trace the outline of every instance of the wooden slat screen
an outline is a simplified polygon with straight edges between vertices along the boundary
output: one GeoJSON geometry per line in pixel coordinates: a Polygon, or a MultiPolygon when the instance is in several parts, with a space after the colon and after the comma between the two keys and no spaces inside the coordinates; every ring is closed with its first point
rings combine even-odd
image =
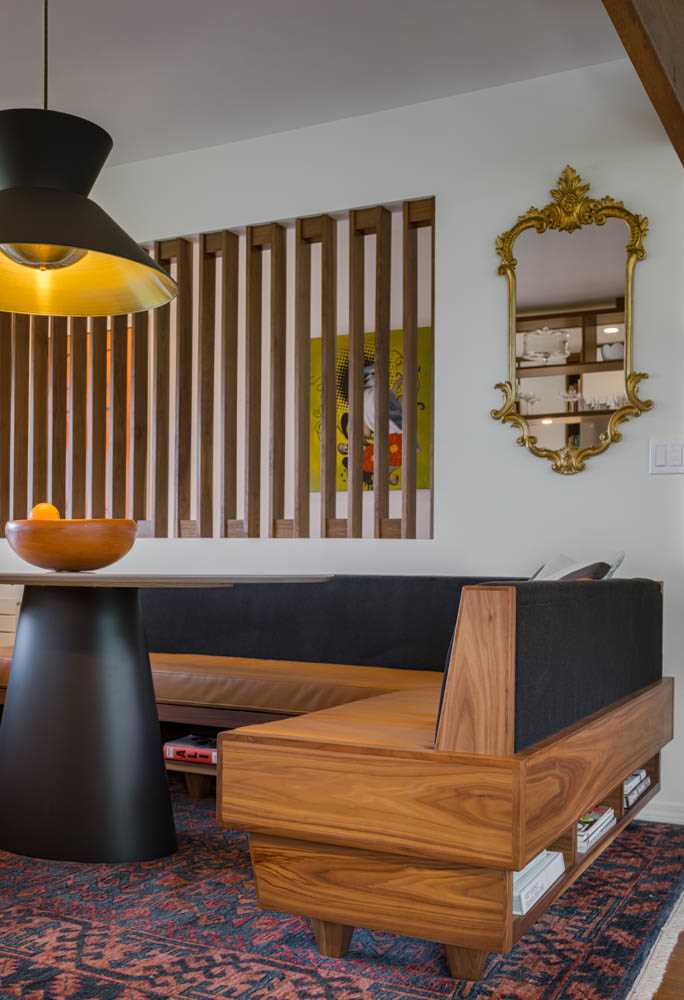
{"type": "Polygon", "coordinates": [[[74,319],[0,315],[0,520],[26,516],[31,504],[50,499],[64,516],[134,517],[142,534],[159,537],[392,538],[428,537],[431,532],[432,439],[418,419],[418,407],[432,407],[430,372],[431,352],[434,257],[434,198],[251,226],[243,234],[226,230],[159,241],[152,248],[156,259],[176,278],[180,292],[175,302],[152,312],[112,318],[74,319]],[[430,245],[418,233],[426,226],[432,231],[430,245]],[[396,462],[396,437],[401,437],[401,463],[396,462]]]}

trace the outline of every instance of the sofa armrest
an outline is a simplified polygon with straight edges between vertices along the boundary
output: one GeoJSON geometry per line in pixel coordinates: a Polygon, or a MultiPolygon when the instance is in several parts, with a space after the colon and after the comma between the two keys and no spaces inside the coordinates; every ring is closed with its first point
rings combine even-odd
{"type": "Polygon", "coordinates": [[[525,582],[464,588],[457,623],[444,679],[435,739],[436,750],[503,755],[520,751],[564,729],[661,679],[662,673],[662,586],[649,579],[563,582],[525,582]]]}

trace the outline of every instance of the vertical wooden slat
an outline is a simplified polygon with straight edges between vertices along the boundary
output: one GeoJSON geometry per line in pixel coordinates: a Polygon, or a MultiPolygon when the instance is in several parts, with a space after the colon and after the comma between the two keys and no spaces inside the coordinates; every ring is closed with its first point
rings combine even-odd
{"type": "Polygon", "coordinates": [[[66,457],[67,435],[67,320],[63,317],[55,317],[50,322],[51,422],[51,484],[50,499],[52,504],[56,506],[62,516],[66,515],[66,457]]]}
{"type": "Polygon", "coordinates": [[[5,523],[11,517],[10,500],[11,468],[12,376],[12,316],[8,313],[0,313],[0,537],[4,534],[5,523]]]}
{"type": "Polygon", "coordinates": [[[348,387],[349,411],[347,511],[347,537],[362,537],[363,491],[363,401],[364,325],[364,236],[357,223],[357,212],[352,210],[349,214],[349,297],[349,364],[348,387]]]}
{"type": "Polygon", "coordinates": [[[417,232],[410,219],[410,203],[404,202],[403,207],[403,370],[402,393],[402,538],[416,538],[417,438],[417,388],[418,366],[417,329],[417,232]]]}
{"type": "Polygon", "coordinates": [[[70,476],[71,518],[82,518],[86,516],[86,457],[87,439],[86,416],[87,370],[87,322],[85,318],[77,317],[71,320],[70,327],[70,398],[71,410],[70,433],[70,476]]]}
{"type": "Polygon", "coordinates": [[[31,484],[32,504],[48,501],[48,403],[49,319],[45,316],[34,316],[31,320],[31,354],[33,390],[32,395],[32,469],[31,484]]]}
{"type": "Polygon", "coordinates": [[[215,334],[216,293],[216,256],[208,251],[206,235],[201,235],[199,245],[199,398],[198,402],[199,420],[199,502],[198,507],[199,533],[200,537],[211,537],[213,530],[213,498],[214,400],[215,334]]]}
{"type": "Polygon", "coordinates": [[[132,487],[132,518],[137,521],[144,521],[147,517],[148,430],[148,418],[149,316],[148,312],[135,313],[132,319],[133,331],[132,357],[131,442],[133,453],[131,457],[132,487]]]}
{"type": "MultiPolygon", "coordinates": [[[[153,327],[155,346],[155,411],[154,415],[155,429],[155,479],[154,502],[154,537],[168,537],[169,455],[169,414],[170,392],[170,305],[165,305],[156,309],[153,314],[153,327]]],[[[155,248],[155,259],[163,266],[168,267],[168,260],[162,256],[161,243],[156,243],[155,248]]]]}
{"type": "Polygon", "coordinates": [[[294,537],[308,537],[310,533],[310,363],[311,271],[311,244],[304,239],[301,219],[296,221],[295,246],[295,326],[294,349],[294,390],[295,394],[294,459],[295,470],[294,499],[294,537]]]}
{"type": "Polygon", "coordinates": [[[176,515],[179,535],[181,521],[189,520],[191,511],[192,427],[192,289],[193,282],[192,267],[192,243],[181,238],[178,242],[177,261],[177,277],[178,293],[176,305],[176,428],[175,440],[176,452],[175,458],[176,476],[176,515]]]}
{"type": "Polygon", "coordinates": [[[13,317],[13,352],[14,356],[13,413],[13,479],[12,512],[13,518],[25,518],[28,511],[28,440],[29,418],[29,375],[30,325],[29,316],[16,313],[13,317]]]}
{"type": "Polygon", "coordinates": [[[374,403],[374,533],[376,537],[383,537],[383,522],[389,515],[388,445],[389,435],[389,345],[391,289],[391,216],[388,210],[381,206],[377,208],[376,241],[375,312],[375,352],[374,375],[375,384],[374,403]]]}
{"type": "Polygon", "coordinates": [[[328,523],[336,517],[337,467],[336,426],[336,347],[337,325],[337,223],[331,216],[321,216],[321,456],[320,460],[321,536],[328,537],[328,523]]]}
{"type": "Polygon", "coordinates": [[[111,317],[109,381],[110,391],[109,422],[109,435],[111,474],[111,517],[116,518],[126,517],[127,429],[127,368],[128,316],[111,317]]]}
{"type": "Polygon", "coordinates": [[[107,320],[104,316],[91,319],[90,348],[91,420],[91,512],[93,517],[101,518],[106,516],[106,484],[107,462],[106,451],[107,423],[107,320]]]}
{"type": "Polygon", "coordinates": [[[246,234],[246,340],[245,363],[245,435],[244,518],[247,537],[258,537],[260,532],[260,470],[261,448],[261,336],[262,314],[261,300],[262,292],[262,252],[254,238],[254,227],[248,227],[246,234]]]}
{"type": "Polygon", "coordinates": [[[237,369],[239,236],[225,230],[221,235],[221,249],[220,278],[222,286],[221,324],[222,352],[221,407],[223,417],[222,492],[220,536],[227,535],[227,521],[236,519],[237,512],[237,369]]]}
{"type": "Polygon", "coordinates": [[[431,281],[430,286],[430,355],[433,366],[429,402],[429,411],[431,415],[429,470],[429,537],[434,538],[434,463],[435,441],[434,423],[435,405],[435,378],[434,374],[435,352],[435,281],[436,223],[436,205],[434,196],[429,199],[430,207],[430,222],[431,226],[430,255],[431,281]]]}
{"type": "Polygon", "coordinates": [[[269,493],[269,537],[277,534],[277,522],[284,519],[285,476],[285,395],[286,373],[286,276],[285,229],[274,223],[271,242],[270,302],[271,308],[270,327],[270,418],[269,493]]]}

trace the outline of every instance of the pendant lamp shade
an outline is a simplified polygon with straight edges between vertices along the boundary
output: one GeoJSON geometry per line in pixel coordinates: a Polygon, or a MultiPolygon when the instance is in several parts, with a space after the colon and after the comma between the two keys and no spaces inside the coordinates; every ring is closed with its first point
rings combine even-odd
{"type": "Polygon", "coordinates": [[[101,316],[127,314],[160,306],[173,299],[177,292],[175,281],[88,196],[113,144],[110,135],[97,125],[82,118],[51,110],[13,109],[0,112],[0,311],[55,316],[101,316]]]}

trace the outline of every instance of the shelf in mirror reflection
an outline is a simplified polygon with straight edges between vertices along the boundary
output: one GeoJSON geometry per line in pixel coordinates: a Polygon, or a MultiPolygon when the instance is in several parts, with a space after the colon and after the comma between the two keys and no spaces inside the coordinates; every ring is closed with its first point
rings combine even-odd
{"type": "Polygon", "coordinates": [[[560,364],[556,365],[526,366],[517,365],[517,378],[545,377],[561,375],[575,375],[591,373],[614,372],[624,370],[624,360],[609,361],[560,364]]]}
{"type": "Polygon", "coordinates": [[[545,426],[556,424],[573,424],[587,422],[597,419],[608,419],[616,410],[596,410],[587,410],[575,412],[549,413],[523,413],[529,423],[544,423],[545,426]]]}

